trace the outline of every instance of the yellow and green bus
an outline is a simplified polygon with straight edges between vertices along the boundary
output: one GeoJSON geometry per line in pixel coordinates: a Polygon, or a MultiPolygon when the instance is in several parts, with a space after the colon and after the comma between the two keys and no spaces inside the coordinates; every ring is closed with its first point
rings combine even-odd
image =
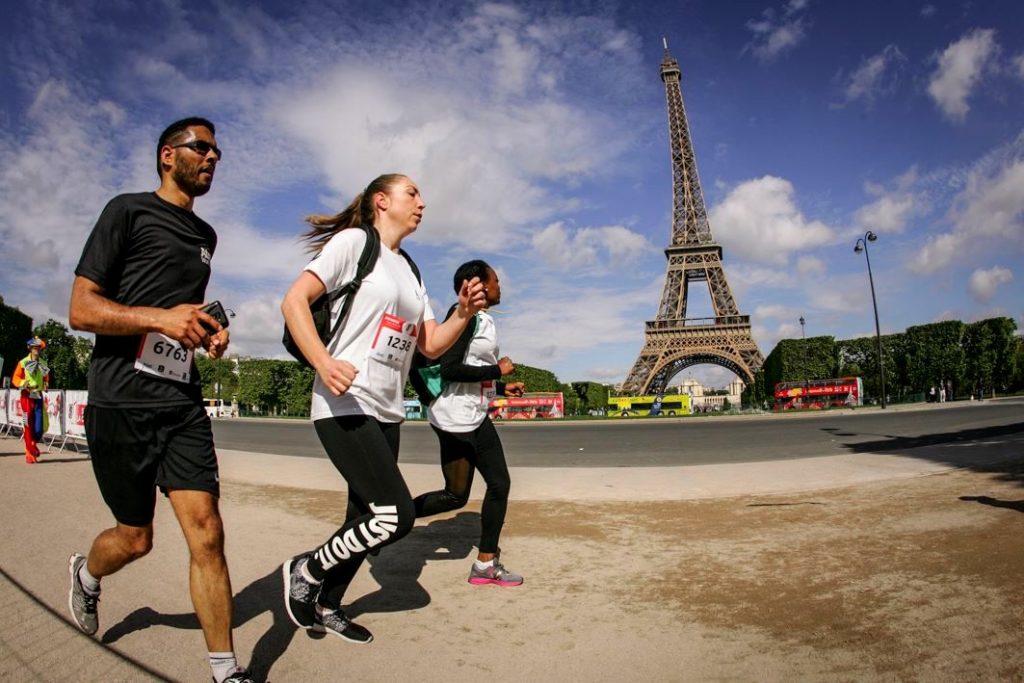
{"type": "Polygon", "coordinates": [[[613,396],[608,398],[607,415],[611,417],[650,416],[678,416],[691,414],[691,397],[686,394],[667,394],[656,396],[613,396]]]}

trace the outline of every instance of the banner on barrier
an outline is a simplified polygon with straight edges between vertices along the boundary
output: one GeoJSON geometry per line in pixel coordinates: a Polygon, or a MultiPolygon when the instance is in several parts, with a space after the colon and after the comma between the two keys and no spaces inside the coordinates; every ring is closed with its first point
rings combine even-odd
{"type": "Polygon", "coordinates": [[[88,391],[82,390],[65,390],[64,395],[64,425],[65,433],[68,437],[85,438],[85,411],[87,403],[88,391]]]}
{"type": "Polygon", "coordinates": [[[0,405],[0,425],[5,425],[9,424],[8,415],[8,395],[11,391],[8,389],[2,389],[2,405],[0,405]]]}
{"type": "Polygon", "coordinates": [[[62,421],[63,413],[63,390],[48,390],[44,392],[45,406],[48,416],[48,422],[45,434],[55,437],[61,437],[64,433],[62,421]]]}
{"type": "Polygon", "coordinates": [[[9,389],[7,393],[8,403],[8,418],[11,424],[19,425],[23,425],[25,418],[21,403],[21,391],[17,389],[9,389]]]}

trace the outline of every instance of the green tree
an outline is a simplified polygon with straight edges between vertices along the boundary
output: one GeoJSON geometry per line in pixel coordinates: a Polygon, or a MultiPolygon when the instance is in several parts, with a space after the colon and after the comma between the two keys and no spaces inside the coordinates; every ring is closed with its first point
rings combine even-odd
{"type": "Polygon", "coordinates": [[[524,382],[526,392],[556,392],[563,391],[562,386],[557,377],[550,371],[519,364],[515,364],[515,372],[503,378],[507,382],[524,382]]]}
{"type": "Polygon", "coordinates": [[[71,334],[63,324],[53,319],[49,320],[33,329],[33,335],[42,338],[48,344],[42,353],[50,369],[50,387],[54,389],[64,389],[79,390],[87,388],[88,363],[81,361],[82,350],[79,338],[71,334]]]}
{"type": "Polygon", "coordinates": [[[998,317],[980,321],[967,325],[964,330],[963,347],[965,358],[964,369],[965,391],[974,392],[977,387],[988,394],[997,386],[1005,391],[1012,380],[1013,370],[1013,358],[1016,324],[1012,319],[1005,317],[998,317]]]}
{"type": "Polygon", "coordinates": [[[3,359],[2,376],[11,377],[17,362],[27,355],[26,342],[32,334],[32,319],[18,309],[4,304],[2,296],[0,296],[0,355],[3,359]]]}
{"type": "Polygon", "coordinates": [[[962,344],[965,326],[961,321],[944,321],[925,325],[909,327],[906,331],[906,382],[916,391],[926,391],[928,387],[942,383],[948,380],[953,383],[954,393],[959,393],[964,373],[966,358],[962,344]]]}
{"type": "Polygon", "coordinates": [[[581,400],[580,411],[584,413],[589,413],[589,411],[606,411],[608,403],[609,386],[596,382],[586,381],[584,382],[573,382],[571,386],[573,393],[581,400]]]}
{"type": "Polygon", "coordinates": [[[1024,389],[1024,338],[1017,336],[1014,341],[1013,346],[1011,366],[1011,376],[1010,389],[1014,391],[1019,391],[1024,389]]]}
{"type": "Polygon", "coordinates": [[[203,396],[207,398],[220,398],[227,402],[237,395],[238,391],[239,379],[236,373],[236,365],[234,360],[227,358],[211,359],[206,354],[196,354],[195,359],[201,378],[203,396]]]}

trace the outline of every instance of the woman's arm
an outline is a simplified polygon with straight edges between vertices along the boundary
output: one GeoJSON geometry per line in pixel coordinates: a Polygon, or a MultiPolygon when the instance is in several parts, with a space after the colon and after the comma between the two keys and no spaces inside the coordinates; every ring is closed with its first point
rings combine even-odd
{"type": "Polygon", "coordinates": [[[480,366],[470,365],[464,362],[468,348],[475,333],[474,324],[470,323],[466,327],[455,343],[439,358],[440,370],[442,379],[451,382],[478,382],[491,379],[497,379],[502,376],[501,368],[498,364],[480,366]]]}
{"type": "Polygon", "coordinates": [[[336,396],[344,394],[350,387],[358,371],[350,362],[333,359],[317,333],[309,305],[327,291],[324,283],[314,274],[308,271],[303,271],[285,294],[280,307],[290,333],[297,346],[316,371],[327,388],[336,396]]]}
{"type": "Polygon", "coordinates": [[[474,277],[472,280],[464,282],[459,293],[459,301],[452,315],[440,325],[434,320],[425,321],[420,335],[417,340],[417,346],[422,353],[429,358],[436,359],[451,347],[461,334],[472,317],[480,310],[486,306],[486,297],[484,287],[479,278],[474,277]]]}

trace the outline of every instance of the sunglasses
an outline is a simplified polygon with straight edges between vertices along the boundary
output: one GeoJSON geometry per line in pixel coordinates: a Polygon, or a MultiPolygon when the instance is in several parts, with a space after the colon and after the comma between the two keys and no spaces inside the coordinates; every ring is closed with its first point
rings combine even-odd
{"type": "Polygon", "coordinates": [[[189,142],[173,145],[172,148],[177,148],[186,147],[199,154],[204,157],[208,155],[212,151],[219,161],[222,157],[222,152],[217,146],[202,140],[194,140],[189,142]]]}

